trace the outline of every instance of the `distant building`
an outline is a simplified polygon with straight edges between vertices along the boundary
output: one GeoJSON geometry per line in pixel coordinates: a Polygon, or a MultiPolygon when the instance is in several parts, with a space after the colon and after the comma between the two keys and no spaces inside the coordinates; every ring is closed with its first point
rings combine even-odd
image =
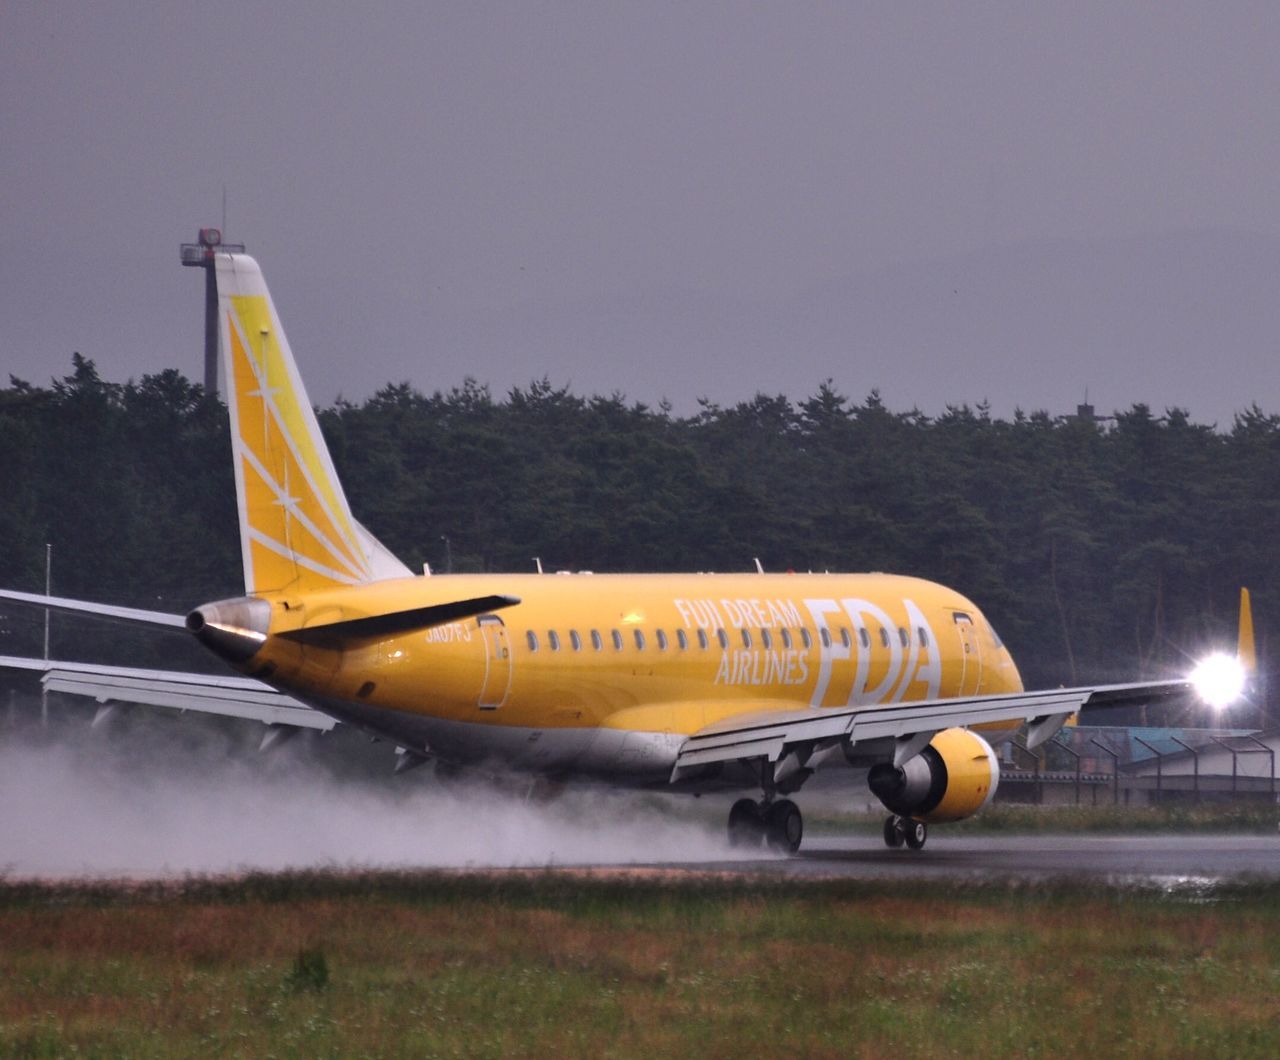
{"type": "Polygon", "coordinates": [[[1114,422],[1115,416],[1097,416],[1095,406],[1089,403],[1086,398],[1086,403],[1078,404],[1074,415],[1065,416],[1064,419],[1082,421],[1097,425],[1114,422]]]}
{"type": "Polygon", "coordinates": [[[1280,730],[1196,729],[1108,726],[1070,726],[1034,754],[1014,742],[1001,746],[1001,779],[996,799],[1017,802],[1143,805],[1164,800],[1249,798],[1275,802],[1280,794],[1280,730]]]}

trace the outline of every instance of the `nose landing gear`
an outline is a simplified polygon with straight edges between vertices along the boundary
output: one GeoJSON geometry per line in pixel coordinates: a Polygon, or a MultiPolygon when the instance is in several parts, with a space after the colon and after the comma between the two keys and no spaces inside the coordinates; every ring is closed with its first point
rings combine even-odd
{"type": "Polygon", "coordinates": [[[793,854],[799,849],[803,835],[803,818],[796,804],[788,799],[761,803],[750,799],[739,799],[731,809],[728,821],[728,835],[730,846],[740,850],[759,849],[762,842],[778,853],[793,854]]]}

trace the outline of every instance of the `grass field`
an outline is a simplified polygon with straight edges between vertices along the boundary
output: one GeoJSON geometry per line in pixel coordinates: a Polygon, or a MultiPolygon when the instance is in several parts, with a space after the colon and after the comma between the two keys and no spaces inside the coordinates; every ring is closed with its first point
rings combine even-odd
{"type": "Polygon", "coordinates": [[[1256,883],[1170,893],[1109,889],[1093,884],[924,884],[590,876],[554,873],[484,875],[308,873],[144,885],[0,883],[0,1056],[122,1055],[382,1056],[836,1056],[1039,1055],[1274,1056],[1280,1048],[1280,885],[1256,883]]]}

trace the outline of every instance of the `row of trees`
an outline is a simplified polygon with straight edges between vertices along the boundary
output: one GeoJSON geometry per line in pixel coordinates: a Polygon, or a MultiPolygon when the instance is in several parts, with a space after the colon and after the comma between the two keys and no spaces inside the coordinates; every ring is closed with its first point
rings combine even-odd
{"type": "MultiPolygon", "coordinates": [[[[804,402],[764,395],[728,408],[706,402],[690,417],[608,396],[583,397],[541,381],[498,398],[478,383],[427,396],[405,385],[388,386],[363,403],[339,402],[319,415],[357,516],[408,563],[441,570],[529,570],[538,555],[547,567],[601,570],[747,570],[756,556],[771,570],[894,570],[944,581],[974,598],[1002,632],[1029,680],[1039,684],[1156,675],[1212,642],[1229,641],[1239,585],[1253,588],[1265,653],[1268,609],[1280,590],[1280,566],[1271,559],[1280,521],[1280,420],[1253,407],[1226,431],[1137,405],[1107,422],[1036,414],[994,419],[985,408],[955,407],[936,417],[888,410],[874,393],[858,404],[826,384],[804,402]]],[[[44,543],[53,542],[58,561],[55,591],[172,610],[239,590],[239,556],[225,409],[174,370],[125,384],[107,382],[78,354],[69,375],[46,389],[15,380],[0,395],[0,584],[35,589],[43,584],[44,543]]]]}

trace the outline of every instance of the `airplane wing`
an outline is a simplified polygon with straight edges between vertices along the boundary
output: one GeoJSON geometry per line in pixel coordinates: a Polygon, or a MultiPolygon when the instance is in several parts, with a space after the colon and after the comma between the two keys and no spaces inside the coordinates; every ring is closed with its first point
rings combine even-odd
{"type": "Polygon", "coordinates": [[[185,617],[180,615],[36,594],[0,589],[0,599],[36,606],[63,613],[84,614],[107,620],[185,631],[185,617]]]}
{"type": "Polygon", "coordinates": [[[710,725],[689,737],[680,751],[671,778],[674,782],[701,767],[734,760],[764,758],[786,772],[813,762],[815,753],[834,750],[838,746],[858,745],[890,755],[899,766],[923,749],[936,734],[944,729],[1014,721],[1029,724],[1028,747],[1032,749],[1052,737],[1071,715],[1085,709],[1143,702],[1189,694],[1194,687],[1188,679],[1157,682],[1072,688],[841,708],[812,708],[735,716],[710,725]]]}
{"type": "Polygon", "coordinates": [[[251,678],[123,667],[0,656],[0,669],[22,669],[43,672],[42,683],[47,691],[91,697],[103,706],[118,703],[138,704],[255,720],[268,725],[329,731],[338,723],[302,702],[251,678]]]}
{"type": "MultiPolygon", "coordinates": [[[[300,701],[251,678],[122,667],[7,656],[0,656],[0,669],[20,669],[42,672],[41,684],[47,691],[91,697],[100,704],[98,719],[114,703],[138,704],[255,720],[274,727],[272,735],[304,728],[328,731],[338,723],[300,701]]],[[[182,615],[0,589],[0,599],[46,608],[63,613],[80,614],[113,621],[186,633],[186,621],[182,615]]]]}

